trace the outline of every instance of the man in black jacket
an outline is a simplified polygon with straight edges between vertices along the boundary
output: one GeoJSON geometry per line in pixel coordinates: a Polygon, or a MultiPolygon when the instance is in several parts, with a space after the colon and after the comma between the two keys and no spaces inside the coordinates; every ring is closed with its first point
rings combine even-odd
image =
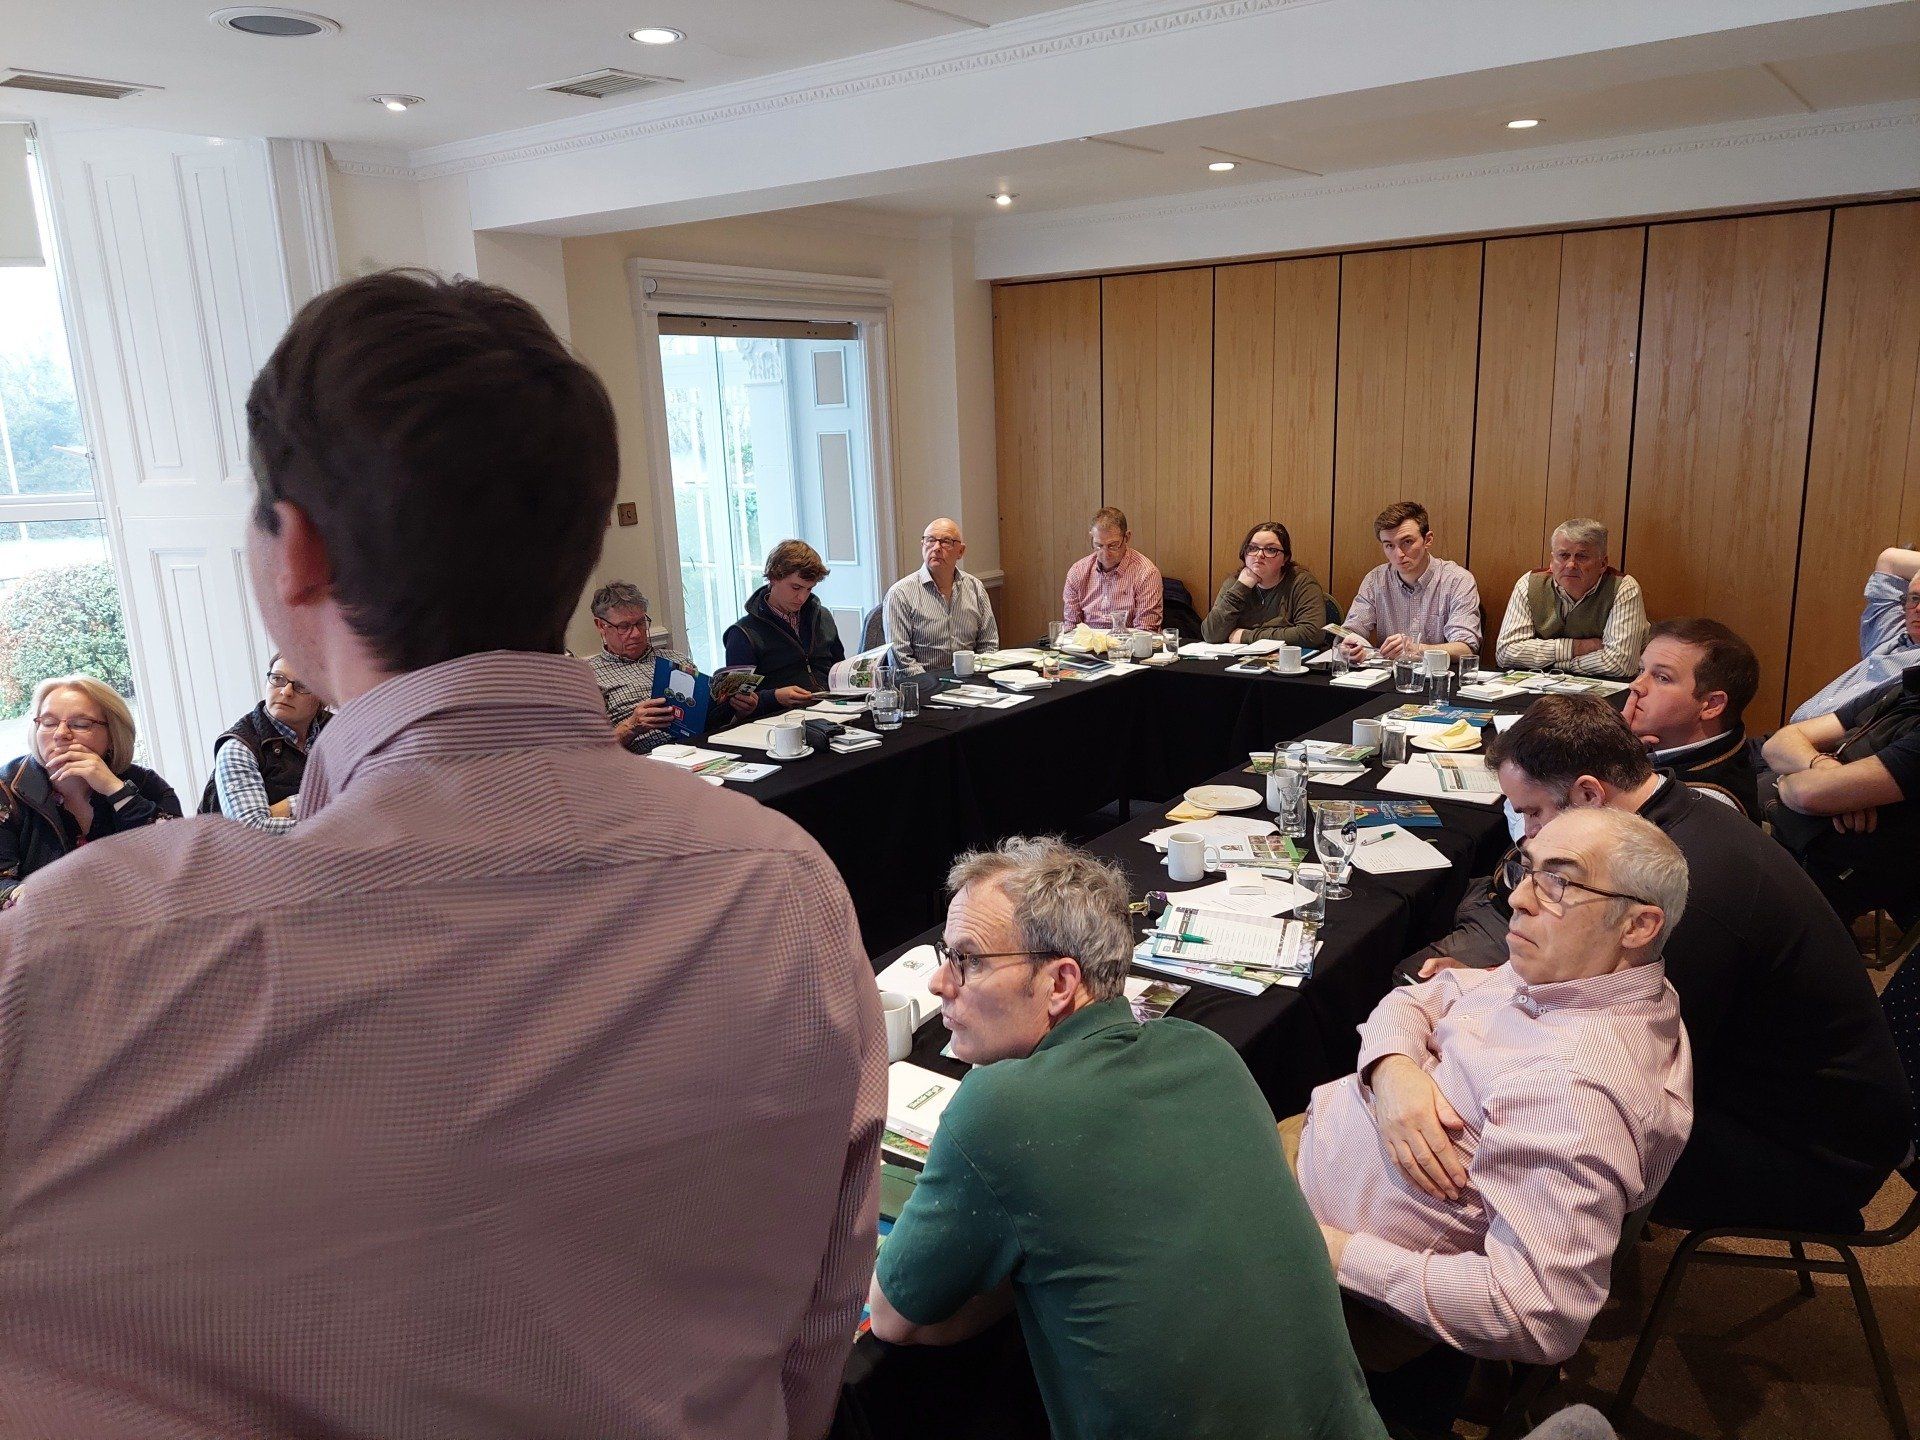
{"type": "MultiPolygon", "coordinates": [[[[1489,749],[1503,788],[1530,835],[1565,808],[1602,805],[1638,813],[1671,837],[1689,862],[1687,910],[1663,952],[1694,1052],[1695,1114],[1692,1138],[1656,1204],[1655,1218],[1691,1227],[1737,1223],[1795,1228],[1857,1229],[1860,1209],[1905,1156],[1912,1103],[1889,1030],[1846,929],[1788,853],[1733,810],[1652,767],[1641,743],[1608,704],[1592,697],[1544,696],[1489,749]]],[[[1481,890],[1462,907],[1453,933],[1403,965],[1421,979],[1448,963],[1489,967],[1505,962],[1506,903],[1496,890],[1481,890]]],[[[1452,1144],[1435,1117],[1433,1139],[1452,1144]]]]}
{"type": "Polygon", "coordinates": [[[1756,821],[1760,818],[1756,773],[1743,724],[1744,711],[1758,690],[1758,661],[1750,646],[1727,626],[1709,618],[1685,618],[1662,621],[1651,628],[1624,709],[1624,719],[1649,750],[1654,767],[1673,770],[1684,783],[1711,794],[1756,821]]]}

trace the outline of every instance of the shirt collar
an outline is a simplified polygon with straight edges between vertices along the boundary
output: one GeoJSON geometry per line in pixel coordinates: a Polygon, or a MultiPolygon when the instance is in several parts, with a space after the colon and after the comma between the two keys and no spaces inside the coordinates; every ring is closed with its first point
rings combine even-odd
{"type": "Polygon", "coordinates": [[[281,722],[263,707],[263,712],[271,725],[285,738],[297,745],[302,743],[302,737],[290,727],[281,722]]]}
{"type": "Polygon", "coordinates": [[[1426,588],[1438,573],[1443,562],[1437,558],[1431,558],[1426,568],[1416,580],[1408,582],[1390,561],[1387,566],[1390,578],[1396,582],[1404,593],[1415,594],[1426,588]]]}
{"type": "Polygon", "coordinates": [[[1137,1024],[1130,1003],[1124,996],[1088,1004],[1054,1026],[1035,1048],[1035,1053],[1057,1045],[1088,1037],[1103,1030],[1125,1024],[1137,1024]]]}
{"type": "Polygon", "coordinates": [[[606,736],[604,700],[588,666],[572,657],[520,651],[492,651],[469,655],[392,677],[343,705],[316,740],[302,782],[301,818],[310,818],[344,791],[365,763],[404,742],[408,732],[438,717],[458,713],[469,717],[483,733],[490,723],[521,738],[537,727],[541,745],[573,743],[606,736]],[[541,720],[530,726],[531,713],[540,712],[541,720]]]}
{"type": "Polygon", "coordinates": [[[638,664],[651,661],[656,658],[656,654],[650,642],[646,649],[638,656],[630,660],[626,657],[615,654],[603,645],[600,658],[607,661],[618,664],[638,664]]]}
{"type": "Polygon", "coordinates": [[[1711,747],[1718,745],[1732,748],[1732,741],[1744,742],[1744,736],[1734,731],[1724,731],[1699,741],[1685,745],[1652,751],[1649,758],[1657,767],[1666,768],[1682,760],[1689,759],[1711,747]]]}
{"type": "Polygon", "coordinates": [[[1499,968],[1512,987],[1511,1003],[1535,1018],[1548,1011],[1613,1008],[1656,998],[1665,986],[1664,961],[1658,959],[1602,975],[1536,985],[1526,984],[1508,961],[1499,968]]]}

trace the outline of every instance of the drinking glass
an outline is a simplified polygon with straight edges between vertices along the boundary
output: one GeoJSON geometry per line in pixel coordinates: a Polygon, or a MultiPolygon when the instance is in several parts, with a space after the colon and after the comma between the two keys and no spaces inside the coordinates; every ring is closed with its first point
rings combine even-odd
{"type": "Polygon", "coordinates": [[[1326,912],[1326,871],[1320,864],[1307,863],[1296,867],[1294,883],[1309,892],[1307,899],[1294,906],[1294,916],[1306,924],[1316,926],[1324,921],[1326,912]]]}
{"type": "Polygon", "coordinates": [[[1351,662],[1343,648],[1337,643],[1328,651],[1329,663],[1329,676],[1335,676],[1349,673],[1352,668],[1351,662]]]}
{"type": "Polygon", "coordinates": [[[875,728],[881,731],[891,731],[899,729],[903,722],[901,693],[898,688],[876,688],[872,694],[871,711],[875,728]]]}
{"type": "Polygon", "coordinates": [[[901,702],[901,713],[904,718],[915,718],[921,713],[921,682],[914,680],[903,680],[898,686],[901,702]]]}
{"type": "Polygon", "coordinates": [[[1457,692],[1458,675],[1450,669],[1443,671],[1429,674],[1427,678],[1428,703],[1437,706],[1452,705],[1457,692]]]}
{"type": "Polygon", "coordinates": [[[1423,688],[1423,678],[1420,673],[1420,662],[1418,657],[1403,656],[1392,661],[1396,692],[1405,693],[1419,693],[1423,688]]]}
{"type": "Polygon", "coordinates": [[[1476,653],[1458,657],[1456,669],[1458,677],[1458,683],[1463,686],[1478,683],[1481,673],[1480,659],[1476,653]]]}
{"type": "Polygon", "coordinates": [[[1408,762],[1410,732],[1408,727],[1399,721],[1384,718],[1381,722],[1381,763],[1391,766],[1408,762]]]}
{"type": "Polygon", "coordinates": [[[1050,681],[1058,679],[1062,666],[1062,658],[1057,650],[1049,649],[1042,654],[1039,664],[1039,672],[1043,678],[1050,681]]]}
{"type": "Polygon", "coordinates": [[[1315,851],[1326,868],[1328,881],[1324,897],[1329,900],[1349,898],[1352,892],[1345,884],[1357,838],[1353,804],[1342,801],[1326,801],[1319,804],[1314,842],[1315,851]]]}
{"type": "Polygon", "coordinates": [[[1063,620],[1053,620],[1048,622],[1048,647],[1055,650],[1059,648],[1062,638],[1069,629],[1063,620]]]}
{"type": "Polygon", "coordinates": [[[1291,838],[1304,838],[1306,833],[1304,818],[1307,772],[1305,768],[1292,762],[1291,758],[1276,755],[1275,765],[1269,777],[1268,794],[1281,833],[1291,838]]]}
{"type": "Polygon", "coordinates": [[[1179,630],[1175,627],[1166,627],[1160,633],[1160,641],[1163,651],[1168,655],[1177,656],[1181,641],[1179,630]]]}

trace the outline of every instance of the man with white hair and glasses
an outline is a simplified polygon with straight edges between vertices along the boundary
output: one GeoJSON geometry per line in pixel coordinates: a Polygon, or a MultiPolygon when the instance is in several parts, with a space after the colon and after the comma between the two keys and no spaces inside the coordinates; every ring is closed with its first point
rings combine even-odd
{"type": "Polygon", "coordinates": [[[1016,839],[957,860],[947,880],[952,899],[934,981],[957,1057],[975,1065],[942,1116],[923,1174],[881,1252],[870,1296],[873,1334],[889,1343],[950,1344],[971,1337],[1016,1308],[1054,1435],[1069,1440],[1095,1437],[1325,1440],[1384,1436],[1343,1328],[1336,1289],[1312,1218],[1286,1165],[1267,1103],[1232,1047],[1209,1031],[1173,1018],[1138,1023],[1123,992],[1131,938],[1126,881],[1117,869],[1055,839],[1016,839]]]}
{"type": "Polygon", "coordinates": [[[1557,527],[1550,538],[1550,565],[1522,575],[1513,588],[1496,642],[1496,663],[1502,667],[1564,671],[1591,676],[1629,680],[1636,675],[1648,625],[1639,583],[1610,565],[1607,526],[1594,519],[1569,519],[1557,527]]]}
{"type": "Polygon", "coordinates": [[[901,663],[914,671],[947,666],[956,650],[990,651],[999,648],[997,624],[986,588],[978,578],[958,568],[967,548],[958,523],[945,516],[929,522],[921,538],[922,568],[892,585],[884,600],[884,634],[901,663]]]}

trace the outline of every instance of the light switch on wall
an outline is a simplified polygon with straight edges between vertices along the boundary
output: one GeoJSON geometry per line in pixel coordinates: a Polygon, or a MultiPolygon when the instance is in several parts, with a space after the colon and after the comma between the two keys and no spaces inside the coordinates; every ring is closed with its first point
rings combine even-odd
{"type": "Polygon", "coordinates": [[[617,505],[616,510],[618,524],[623,527],[638,525],[637,504],[633,502],[624,502],[617,505]]]}

